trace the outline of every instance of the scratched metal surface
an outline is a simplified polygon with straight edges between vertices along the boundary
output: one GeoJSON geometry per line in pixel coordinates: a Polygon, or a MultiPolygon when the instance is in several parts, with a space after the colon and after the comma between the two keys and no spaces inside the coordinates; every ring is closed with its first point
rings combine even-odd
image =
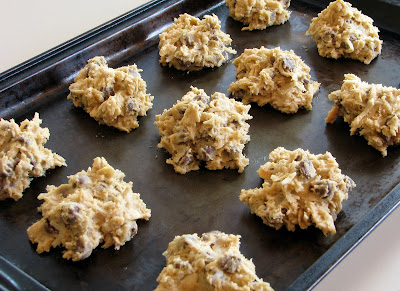
{"type": "Polygon", "coordinates": [[[345,73],[355,73],[365,81],[398,87],[400,71],[400,37],[392,32],[382,31],[380,35],[384,42],[382,54],[369,65],[350,60],[332,60],[319,57],[313,38],[304,35],[312,18],[320,9],[298,3],[291,3],[292,16],[287,23],[261,31],[241,32],[242,25],[228,17],[228,10],[222,1],[158,1],[123,18],[114,26],[104,26],[102,30],[70,44],[63,51],[49,52],[49,56],[30,62],[0,76],[0,117],[20,119],[32,118],[37,111],[52,134],[46,146],[60,154],[66,159],[68,166],[49,171],[45,177],[35,179],[20,201],[0,201],[0,255],[19,269],[50,289],[65,290],[119,289],[152,290],[157,286],[156,279],[166,262],[162,254],[175,235],[216,230],[241,235],[241,251],[247,258],[253,258],[257,274],[277,290],[308,288],[361,237],[398,202],[400,195],[395,191],[390,192],[400,181],[400,150],[390,149],[385,159],[361,137],[349,136],[349,126],[339,119],[333,125],[326,125],[324,119],[332,105],[326,96],[333,90],[340,88],[345,73]],[[210,95],[217,91],[226,93],[230,83],[235,80],[235,69],[231,62],[217,69],[207,69],[189,74],[160,66],[158,62],[158,33],[177,16],[185,12],[198,15],[214,13],[220,18],[223,30],[231,35],[234,47],[240,56],[244,49],[263,46],[270,48],[278,46],[285,50],[292,49],[311,67],[312,78],[323,84],[313,101],[313,109],[292,115],[283,114],[268,106],[260,107],[253,104],[250,113],[254,118],[249,121],[251,141],[246,145],[245,152],[251,164],[240,175],[234,170],[209,171],[205,169],[183,175],[177,174],[165,161],[169,156],[165,150],[156,148],[160,138],[155,124],[155,115],[170,107],[188,91],[191,85],[202,88],[210,95]],[[139,193],[152,212],[151,221],[140,221],[138,234],[119,250],[97,248],[88,259],[75,263],[62,259],[61,249],[53,249],[49,253],[38,255],[26,236],[26,229],[41,217],[36,208],[41,204],[36,198],[48,184],[58,185],[67,182],[66,177],[88,167],[96,156],[104,156],[112,166],[125,172],[127,181],[133,181],[133,191],[139,193]],[[271,151],[280,145],[288,149],[304,148],[314,153],[331,152],[336,158],[344,174],[349,175],[357,184],[336,221],[337,234],[326,237],[316,228],[291,232],[269,228],[238,199],[240,190],[259,187],[262,182],[256,172],[271,151]],[[129,134],[99,124],[80,109],[74,108],[71,101],[66,99],[72,78],[88,59],[97,55],[105,55],[111,68],[134,63],[143,69],[142,76],[147,83],[147,91],[155,96],[154,105],[146,117],[139,118],[140,127],[129,134]]]}

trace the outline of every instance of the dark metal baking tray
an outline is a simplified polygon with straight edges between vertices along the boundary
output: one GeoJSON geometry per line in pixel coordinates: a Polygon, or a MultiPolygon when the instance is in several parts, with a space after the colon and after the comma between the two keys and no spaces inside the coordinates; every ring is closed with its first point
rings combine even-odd
{"type": "MultiPolygon", "coordinates": [[[[292,16],[287,23],[261,31],[241,32],[242,24],[228,17],[228,8],[220,0],[196,1],[153,1],[68,42],[0,75],[0,117],[20,120],[33,117],[35,111],[39,112],[45,126],[50,129],[51,136],[47,146],[67,159],[68,166],[49,171],[45,177],[35,179],[20,201],[0,201],[0,286],[4,289],[29,289],[88,290],[100,289],[115,290],[152,290],[157,286],[156,278],[166,263],[162,253],[175,235],[216,230],[241,235],[241,251],[255,262],[257,274],[278,290],[299,290],[311,288],[350,251],[386,216],[399,204],[400,150],[395,148],[389,150],[388,156],[384,158],[361,137],[349,136],[349,126],[340,119],[331,125],[325,124],[324,119],[332,105],[326,96],[333,90],[340,88],[344,73],[355,73],[365,81],[398,87],[400,71],[400,45],[399,26],[391,26],[391,32],[383,28],[380,35],[384,42],[382,54],[369,65],[350,60],[333,60],[319,57],[313,39],[304,35],[312,18],[327,4],[323,1],[291,2],[292,16]],[[250,122],[251,140],[244,149],[251,163],[241,175],[234,170],[209,171],[205,169],[183,175],[177,174],[165,161],[169,155],[162,149],[156,148],[160,138],[155,123],[155,115],[170,107],[188,91],[192,85],[202,88],[209,94],[217,91],[226,93],[230,83],[235,80],[235,69],[231,62],[217,69],[207,69],[189,74],[160,66],[158,59],[158,34],[180,14],[187,12],[196,15],[216,13],[222,22],[222,29],[231,35],[234,47],[240,55],[244,49],[263,46],[294,50],[311,68],[311,77],[322,83],[320,90],[314,99],[312,111],[301,111],[293,115],[282,114],[268,106],[252,106],[250,113],[255,117],[250,122]],[[115,167],[125,172],[127,181],[133,181],[133,188],[153,211],[150,221],[140,221],[138,234],[118,251],[98,248],[88,259],[75,263],[62,259],[61,248],[39,256],[27,238],[26,229],[42,216],[35,210],[42,203],[36,199],[48,184],[58,185],[67,182],[67,176],[87,168],[96,156],[103,156],[115,167]],[[291,232],[273,229],[263,224],[238,198],[241,189],[259,187],[262,182],[255,171],[267,161],[268,153],[279,145],[289,149],[303,148],[315,153],[331,152],[336,158],[344,174],[349,175],[357,184],[336,221],[337,235],[325,237],[320,230],[313,228],[291,232]],[[105,55],[111,67],[135,63],[143,70],[142,75],[148,86],[148,92],[155,96],[154,105],[146,117],[140,118],[140,127],[129,134],[99,124],[67,100],[68,86],[87,60],[97,55],[105,55]]],[[[374,10],[377,23],[384,23],[387,9],[381,10],[378,5],[374,10]]]]}

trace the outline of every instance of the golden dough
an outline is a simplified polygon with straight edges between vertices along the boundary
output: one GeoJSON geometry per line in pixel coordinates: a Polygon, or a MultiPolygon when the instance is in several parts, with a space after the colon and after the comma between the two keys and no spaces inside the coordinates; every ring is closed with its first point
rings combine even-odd
{"type": "Polygon", "coordinates": [[[227,61],[229,57],[228,53],[234,54],[237,52],[228,46],[233,42],[229,35],[222,32],[219,19],[216,15],[205,15],[202,20],[185,13],[179,16],[179,18],[175,19],[173,24],[167,28],[164,32],[159,35],[160,40],[159,47],[160,63],[164,66],[174,67],[179,70],[184,70],[195,71],[203,69],[205,67],[213,68],[222,66],[227,61]]]}
{"type": "Polygon", "coordinates": [[[299,108],[311,109],[313,96],[319,88],[320,83],[313,81],[309,75],[310,69],[292,50],[288,51],[281,50],[279,47],[272,49],[262,48],[246,49],[233,63],[236,67],[236,82],[230,84],[228,92],[232,93],[234,97],[241,98],[244,105],[255,101],[260,107],[268,103],[276,109],[286,113],[296,113],[299,108]]]}
{"type": "Polygon", "coordinates": [[[337,0],[330,3],[327,8],[317,15],[319,16],[312,19],[312,22],[306,34],[310,35],[316,40],[319,56],[337,59],[341,57],[354,59],[368,64],[377,56],[381,53],[382,42],[379,38],[379,29],[373,25],[373,20],[369,17],[363,14],[355,8],[351,7],[351,4],[342,0],[337,0]]]}
{"type": "Polygon", "coordinates": [[[262,30],[270,26],[283,24],[289,19],[291,12],[287,10],[290,4],[290,0],[224,0],[229,9],[229,13],[232,18],[249,26],[241,28],[243,30],[262,30]]]}
{"type": "Polygon", "coordinates": [[[269,154],[270,161],[259,168],[258,175],[265,180],[262,187],[248,190],[241,190],[240,199],[250,207],[251,212],[262,218],[264,223],[278,230],[284,225],[290,231],[295,231],[295,226],[299,225],[301,229],[305,229],[312,224],[323,231],[324,235],[337,233],[334,222],[342,207],[342,202],[347,200],[349,191],[356,186],[352,179],[342,174],[337,162],[330,153],[314,155],[301,149],[290,151],[279,146],[269,154]]]}
{"type": "Polygon", "coordinates": [[[255,267],[252,261],[244,257],[239,250],[240,242],[240,235],[227,234],[217,231],[202,234],[201,238],[197,234],[176,236],[173,241],[169,243],[167,251],[163,254],[166,258],[168,264],[163,269],[157,279],[159,284],[155,291],[170,290],[192,291],[221,290],[256,290],[273,291],[269,283],[265,282],[255,274],[255,267]]]}
{"type": "Polygon", "coordinates": [[[63,246],[66,250],[62,258],[78,261],[87,258],[98,245],[103,242],[102,248],[107,248],[113,245],[116,251],[135,235],[138,229],[136,219],[149,219],[151,215],[151,210],[146,208],[146,204],[140,199],[140,194],[132,192],[132,182],[127,183],[123,181],[124,173],[111,167],[104,158],[94,158],[93,166],[86,171],[82,171],[69,177],[69,183],[58,186],[47,186],[47,193],[39,194],[38,199],[46,201],[40,206],[43,218],[29,227],[27,231],[30,241],[38,244],[37,253],[49,252],[51,247],[63,246]]]}
{"type": "Polygon", "coordinates": [[[140,73],[142,70],[138,69],[136,65],[122,67],[115,69],[109,68],[104,57],[95,57],[88,61],[88,63],[78,74],[69,88],[70,92],[66,99],[72,99],[75,107],[82,107],[92,117],[101,124],[112,126],[122,131],[128,132],[140,126],[137,119],[138,116],[146,116],[146,112],[152,107],[152,101],[154,97],[146,93],[146,82],[141,78],[140,73]]]}
{"type": "Polygon", "coordinates": [[[0,120],[0,200],[11,198],[18,201],[23,195],[23,191],[28,188],[33,177],[39,177],[45,175],[46,170],[55,168],[57,166],[66,166],[64,158],[48,149],[44,147],[50,136],[49,129],[40,127],[42,121],[39,117],[39,113],[35,113],[34,117],[31,121],[27,120],[23,121],[19,127],[12,118],[9,122],[3,119],[0,120]]]}
{"type": "Polygon", "coordinates": [[[334,101],[334,105],[326,119],[326,123],[333,123],[337,116],[343,116],[344,120],[350,125],[350,135],[358,134],[363,135],[370,145],[381,152],[383,156],[387,156],[387,147],[400,144],[400,90],[392,87],[386,87],[380,84],[369,84],[353,74],[345,74],[345,78],[342,85],[341,89],[333,92],[329,94],[329,98],[334,101]]]}
{"type": "Polygon", "coordinates": [[[250,105],[246,106],[239,102],[227,97],[223,94],[218,92],[214,93],[211,97],[207,96],[204,90],[193,87],[190,91],[170,109],[164,110],[162,114],[156,116],[156,124],[161,136],[161,140],[158,147],[166,149],[172,156],[166,163],[173,165],[176,172],[183,174],[193,170],[198,170],[201,162],[205,163],[208,170],[219,170],[225,168],[238,168],[238,172],[243,172],[244,168],[248,165],[249,161],[243,154],[243,150],[246,143],[250,140],[250,136],[247,134],[250,126],[246,121],[252,118],[248,113],[250,105]]]}

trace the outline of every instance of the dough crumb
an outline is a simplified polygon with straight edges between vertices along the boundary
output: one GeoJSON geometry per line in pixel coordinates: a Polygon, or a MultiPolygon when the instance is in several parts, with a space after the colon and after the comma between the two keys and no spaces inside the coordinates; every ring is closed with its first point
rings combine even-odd
{"type": "Polygon", "coordinates": [[[341,89],[330,93],[329,98],[335,103],[325,120],[328,123],[333,123],[337,116],[343,116],[344,121],[350,125],[350,135],[358,134],[362,136],[367,140],[369,145],[381,152],[383,156],[387,156],[387,147],[400,145],[400,90],[393,87],[386,87],[381,84],[371,84],[364,82],[357,76],[353,74],[345,74],[343,83],[341,89]]]}
{"type": "Polygon", "coordinates": [[[236,54],[236,51],[229,46],[232,41],[229,35],[221,31],[220,21],[216,15],[205,15],[202,20],[185,13],[179,16],[164,32],[159,35],[160,40],[159,47],[160,63],[164,66],[174,67],[179,70],[188,71],[195,71],[200,70],[206,67],[212,68],[221,66],[228,61],[229,54],[236,54]]]}
{"type": "Polygon", "coordinates": [[[173,156],[165,162],[174,166],[175,171],[182,174],[199,169],[200,163],[205,163],[208,170],[219,170],[224,168],[237,169],[240,174],[250,162],[244,155],[243,150],[245,145],[250,139],[248,132],[250,126],[246,121],[252,118],[248,113],[251,105],[245,105],[218,92],[214,93],[211,98],[201,89],[192,87],[190,91],[170,109],[165,109],[162,114],[156,115],[156,123],[162,139],[157,147],[165,149],[173,156]]]}
{"type": "Polygon", "coordinates": [[[109,68],[107,63],[104,57],[98,56],[89,60],[87,65],[82,69],[74,79],[74,83],[69,86],[70,94],[66,97],[73,100],[73,104],[77,107],[82,107],[93,118],[101,124],[103,124],[114,127],[122,131],[130,132],[131,130],[139,127],[137,116],[146,116],[146,112],[152,107],[152,101],[154,97],[146,93],[146,83],[141,77],[140,73],[142,70],[137,68],[136,64],[115,69],[109,68]]]}
{"type": "Polygon", "coordinates": [[[12,119],[8,121],[0,118],[0,200],[4,200],[10,198],[16,201],[23,197],[23,191],[29,187],[32,178],[44,176],[47,169],[53,169],[57,166],[66,166],[65,159],[59,155],[44,147],[50,136],[49,129],[40,127],[42,121],[39,117],[39,113],[35,113],[34,118],[30,121],[26,119],[19,125],[12,119]]]}
{"type": "Polygon", "coordinates": [[[249,31],[256,30],[262,30],[270,26],[283,24],[289,19],[291,12],[286,9],[290,6],[290,0],[224,0],[229,9],[229,15],[234,19],[241,22],[248,27],[242,27],[242,31],[249,30],[249,31]]]}
{"type": "Polygon", "coordinates": [[[268,49],[262,46],[260,49],[246,49],[233,63],[236,67],[236,82],[231,83],[228,92],[237,98],[241,98],[244,104],[255,102],[260,106],[267,104],[284,113],[295,113],[301,108],[312,109],[312,99],[314,95],[319,89],[320,83],[311,80],[310,69],[292,50],[288,51],[281,50],[279,47],[272,49],[268,49]]]}
{"type": "Polygon", "coordinates": [[[240,199],[250,207],[252,213],[262,218],[265,224],[278,230],[284,225],[290,231],[294,231],[297,224],[302,229],[307,229],[311,224],[323,231],[324,235],[337,233],[334,222],[342,208],[342,203],[348,199],[348,192],[353,189],[356,185],[352,179],[342,174],[338,164],[333,156],[329,153],[314,155],[307,151],[300,149],[292,151],[287,150],[282,147],[278,147],[269,154],[270,161],[260,167],[258,174],[264,181],[262,187],[241,191],[240,199]]]}
{"type": "Polygon", "coordinates": [[[351,4],[342,0],[338,0],[330,3],[328,7],[318,14],[318,17],[313,18],[306,35],[311,35],[316,42],[319,55],[323,57],[337,59],[341,57],[358,60],[366,64],[368,64],[381,53],[382,40],[379,39],[379,29],[373,25],[373,20],[369,17],[363,14],[358,9],[353,8],[351,4]]]}
{"type": "Polygon", "coordinates": [[[63,254],[63,258],[78,261],[87,258],[98,245],[103,242],[102,248],[107,248],[113,245],[116,251],[134,236],[137,234],[138,228],[136,220],[141,219],[149,220],[152,211],[146,208],[146,204],[140,199],[140,194],[132,192],[132,182],[127,183],[123,181],[124,173],[110,166],[104,158],[97,157],[87,171],[82,171],[69,177],[69,183],[56,187],[52,185],[47,186],[47,193],[39,194],[38,199],[44,201],[40,208],[43,218],[29,227],[27,231],[30,241],[38,244],[37,253],[49,252],[51,247],[61,246],[66,249],[63,254]]]}
{"type": "Polygon", "coordinates": [[[257,290],[273,291],[269,283],[265,282],[256,275],[254,263],[246,258],[239,250],[240,242],[240,235],[225,234],[219,231],[205,233],[200,237],[196,234],[188,234],[180,236],[176,236],[173,241],[169,243],[167,251],[162,254],[166,257],[166,268],[165,266],[157,279],[158,284],[157,291],[166,290],[257,290]]]}

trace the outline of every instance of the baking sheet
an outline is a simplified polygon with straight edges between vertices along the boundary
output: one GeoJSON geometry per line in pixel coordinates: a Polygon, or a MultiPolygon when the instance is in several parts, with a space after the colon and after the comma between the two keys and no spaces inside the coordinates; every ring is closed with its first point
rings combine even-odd
{"type": "MultiPolygon", "coordinates": [[[[0,96],[0,117],[17,119],[32,118],[36,110],[52,134],[47,146],[64,157],[69,166],[49,171],[46,177],[35,179],[20,201],[0,201],[0,255],[7,261],[36,281],[37,286],[60,290],[74,289],[151,290],[157,286],[156,278],[166,263],[162,253],[175,235],[216,230],[241,235],[241,252],[255,263],[257,274],[277,290],[310,288],[384,217],[397,205],[400,199],[399,191],[394,187],[400,182],[400,149],[390,149],[385,159],[361,137],[349,136],[349,126],[340,119],[332,125],[326,125],[324,119],[332,105],[326,95],[340,87],[345,73],[355,73],[365,81],[398,87],[400,71],[400,37],[396,33],[383,31],[379,34],[384,41],[382,54],[369,65],[350,60],[332,60],[319,57],[313,39],[304,35],[312,18],[321,10],[299,2],[291,3],[292,16],[287,23],[261,31],[241,32],[242,24],[228,17],[229,11],[222,1],[153,1],[153,2],[100,27],[1,75],[0,96]],[[245,48],[265,46],[269,48],[278,46],[286,50],[293,49],[311,68],[311,78],[322,83],[320,90],[314,98],[312,111],[301,111],[293,115],[282,114],[268,106],[260,107],[253,104],[250,113],[254,118],[249,121],[251,141],[246,145],[245,152],[251,163],[240,175],[236,170],[209,171],[205,169],[183,175],[177,174],[165,161],[169,156],[165,150],[156,148],[160,138],[155,124],[155,115],[170,107],[188,91],[191,85],[204,89],[209,96],[216,91],[226,93],[230,83],[235,80],[235,69],[231,62],[219,68],[187,73],[163,67],[158,63],[158,34],[180,14],[186,12],[195,15],[216,13],[221,21],[222,30],[230,34],[233,40],[232,46],[241,54],[245,48]],[[35,198],[48,184],[59,185],[67,182],[67,176],[89,167],[96,156],[104,156],[112,166],[125,172],[127,181],[133,181],[133,191],[138,193],[152,211],[151,220],[138,222],[139,230],[137,235],[118,251],[97,248],[88,259],[75,263],[62,259],[61,249],[54,249],[49,253],[38,255],[26,236],[26,229],[41,217],[36,208],[42,203],[35,198]],[[258,187],[263,183],[255,171],[268,160],[267,155],[279,145],[292,150],[300,147],[316,154],[330,151],[336,158],[344,174],[348,175],[357,183],[336,222],[337,235],[325,237],[320,230],[313,228],[291,232],[269,228],[238,199],[240,190],[258,187]],[[142,77],[147,83],[147,91],[155,96],[153,108],[139,120],[140,127],[129,134],[99,124],[67,99],[69,83],[90,58],[97,55],[105,55],[111,68],[135,63],[143,70],[142,77]]],[[[1,270],[12,277],[13,272],[0,263],[1,270]]],[[[0,280],[10,282],[10,278],[2,275],[0,280]]],[[[18,288],[20,279],[15,279],[18,288]]]]}

